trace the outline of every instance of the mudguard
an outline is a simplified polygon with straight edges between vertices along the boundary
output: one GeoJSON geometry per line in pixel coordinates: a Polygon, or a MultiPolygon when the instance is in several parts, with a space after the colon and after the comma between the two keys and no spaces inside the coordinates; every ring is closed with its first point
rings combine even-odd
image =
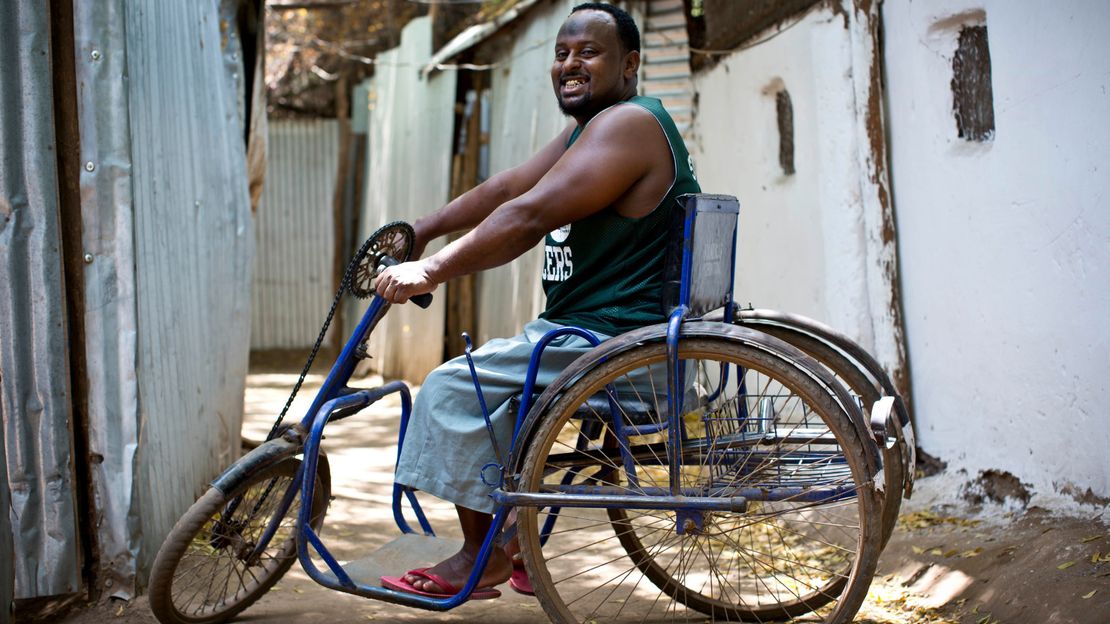
{"type": "MultiPolygon", "coordinates": [[[[280,436],[264,442],[230,465],[211,482],[211,486],[217,488],[226,495],[249,474],[269,467],[301,453],[304,434],[297,425],[289,428],[280,436]]],[[[321,451],[317,468],[317,472],[323,483],[330,484],[330,464],[325,454],[321,451]]]]}
{"type": "MultiPolygon", "coordinates": [[[[800,367],[802,371],[830,390],[844,409],[868,451],[864,456],[868,478],[873,479],[881,469],[882,461],[878,446],[874,444],[869,425],[858,405],[847,390],[824,367],[800,350],[778,338],[749,328],[717,322],[690,321],[682,325],[681,338],[712,338],[735,342],[756,348],[800,367]]],[[[537,398],[526,416],[509,462],[510,481],[515,482],[522,470],[524,457],[528,444],[538,428],[541,420],[562,392],[590,369],[603,361],[645,344],[666,342],[667,327],[665,323],[641,328],[609,340],[584,354],[562,372],[537,398]]]]}
{"type": "MultiPolygon", "coordinates": [[[[869,353],[849,337],[822,323],[804,316],[766,309],[748,309],[733,314],[734,322],[742,326],[759,330],[767,327],[782,328],[788,334],[794,332],[818,341],[841,354],[862,373],[874,381],[886,396],[894,398],[894,417],[891,421],[903,461],[903,494],[905,498],[911,498],[915,476],[916,448],[913,427],[905,404],[885,370],[869,353]]],[[[707,316],[706,320],[723,320],[723,311],[716,311],[707,316]]],[[[779,337],[789,342],[789,337],[779,333],[779,337]]]]}

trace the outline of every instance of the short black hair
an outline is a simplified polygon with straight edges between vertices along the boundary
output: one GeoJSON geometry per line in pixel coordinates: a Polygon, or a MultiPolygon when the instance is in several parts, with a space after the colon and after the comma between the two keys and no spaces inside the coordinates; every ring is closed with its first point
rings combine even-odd
{"type": "Polygon", "coordinates": [[[639,30],[632,16],[622,9],[611,4],[599,2],[587,2],[576,5],[572,10],[571,14],[584,10],[595,10],[607,13],[613,17],[616,23],[618,36],[626,52],[635,51],[640,51],[641,47],[639,30]]]}

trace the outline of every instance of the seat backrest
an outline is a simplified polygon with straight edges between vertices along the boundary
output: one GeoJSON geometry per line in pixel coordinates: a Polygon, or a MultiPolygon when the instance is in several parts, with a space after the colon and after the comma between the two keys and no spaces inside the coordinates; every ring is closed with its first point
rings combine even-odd
{"type": "Polygon", "coordinates": [[[663,310],[668,316],[679,305],[686,305],[692,316],[701,316],[712,310],[728,305],[732,301],[735,263],[735,250],[739,204],[736,198],[728,195],[689,194],[678,197],[680,207],[672,212],[671,235],[668,245],[664,271],[663,310]]]}

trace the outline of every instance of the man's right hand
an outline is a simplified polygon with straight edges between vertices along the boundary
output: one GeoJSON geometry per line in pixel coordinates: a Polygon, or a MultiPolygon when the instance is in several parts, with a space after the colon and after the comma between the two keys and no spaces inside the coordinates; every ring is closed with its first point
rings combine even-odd
{"type": "Polygon", "coordinates": [[[418,260],[403,263],[388,267],[379,274],[375,286],[375,291],[384,299],[392,304],[404,303],[414,296],[434,291],[438,284],[429,276],[425,260],[418,260]]]}

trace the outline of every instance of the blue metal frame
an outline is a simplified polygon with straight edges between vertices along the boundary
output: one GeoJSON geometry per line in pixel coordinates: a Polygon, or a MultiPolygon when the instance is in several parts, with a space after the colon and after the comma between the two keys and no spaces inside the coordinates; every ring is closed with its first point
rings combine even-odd
{"type": "MultiPolygon", "coordinates": [[[[589,330],[568,326],[547,332],[534,347],[524,381],[522,397],[514,425],[508,455],[501,454],[471,356],[471,342],[466,335],[466,354],[480,405],[495,451],[498,480],[489,484],[496,507],[493,522],[484,539],[476,564],[462,589],[454,597],[432,598],[360,583],[347,574],[311,526],[311,504],[301,504],[297,520],[298,559],[308,575],[317,582],[332,589],[407,606],[439,611],[447,610],[466,602],[478,585],[493,548],[497,547],[510,510],[515,506],[550,507],[540,538],[549,535],[562,507],[618,506],[632,508],[665,508],[677,511],[677,533],[700,528],[707,510],[743,511],[748,501],[789,499],[813,502],[827,501],[853,495],[847,488],[833,487],[817,489],[778,485],[771,488],[727,488],[710,497],[682,489],[679,477],[686,432],[682,419],[685,382],[685,366],[677,354],[684,324],[689,318],[697,201],[691,199],[685,207],[679,305],[669,314],[666,338],[667,360],[667,418],[644,426],[625,422],[613,386],[605,387],[610,410],[610,424],[630,484],[638,484],[629,436],[667,431],[670,478],[667,488],[649,488],[637,495],[602,486],[572,485],[574,470],[570,470],[555,494],[523,493],[504,489],[506,461],[515,448],[522,426],[531,407],[542,354],[554,339],[575,334],[596,347],[602,342],[589,330]],[[314,551],[327,569],[319,569],[311,556],[314,551]]],[[[400,394],[401,406],[398,458],[404,445],[412,404],[408,387],[402,382],[392,382],[374,389],[354,389],[346,387],[357,363],[357,350],[389,307],[376,295],[337,359],[309,409],[297,427],[306,432],[301,467],[289,489],[281,493],[283,499],[254,552],[263,552],[299,490],[302,502],[313,500],[323,430],[330,421],[346,417],[391,394],[400,394]]],[[[394,483],[392,501],[394,520],[402,533],[416,533],[404,516],[403,501],[408,501],[423,534],[435,535],[412,489],[394,483]]],[[[735,265],[730,267],[727,297],[731,301],[735,265]]],[[[729,369],[722,370],[721,388],[712,396],[716,397],[727,383],[729,369]]],[[[733,304],[725,307],[725,322],[732,322],[733,304]]],[[[740,395],[739,415],[747,419],[748,411],[740,395]]],[[[737,443],[746,443],[745,434],[738,434],[737,443]]],[[[577,445],[588,443],[583,432],[577,445]]],[[[734,259],[736,241],[733,235],[732,248],[734,259]]]]}

